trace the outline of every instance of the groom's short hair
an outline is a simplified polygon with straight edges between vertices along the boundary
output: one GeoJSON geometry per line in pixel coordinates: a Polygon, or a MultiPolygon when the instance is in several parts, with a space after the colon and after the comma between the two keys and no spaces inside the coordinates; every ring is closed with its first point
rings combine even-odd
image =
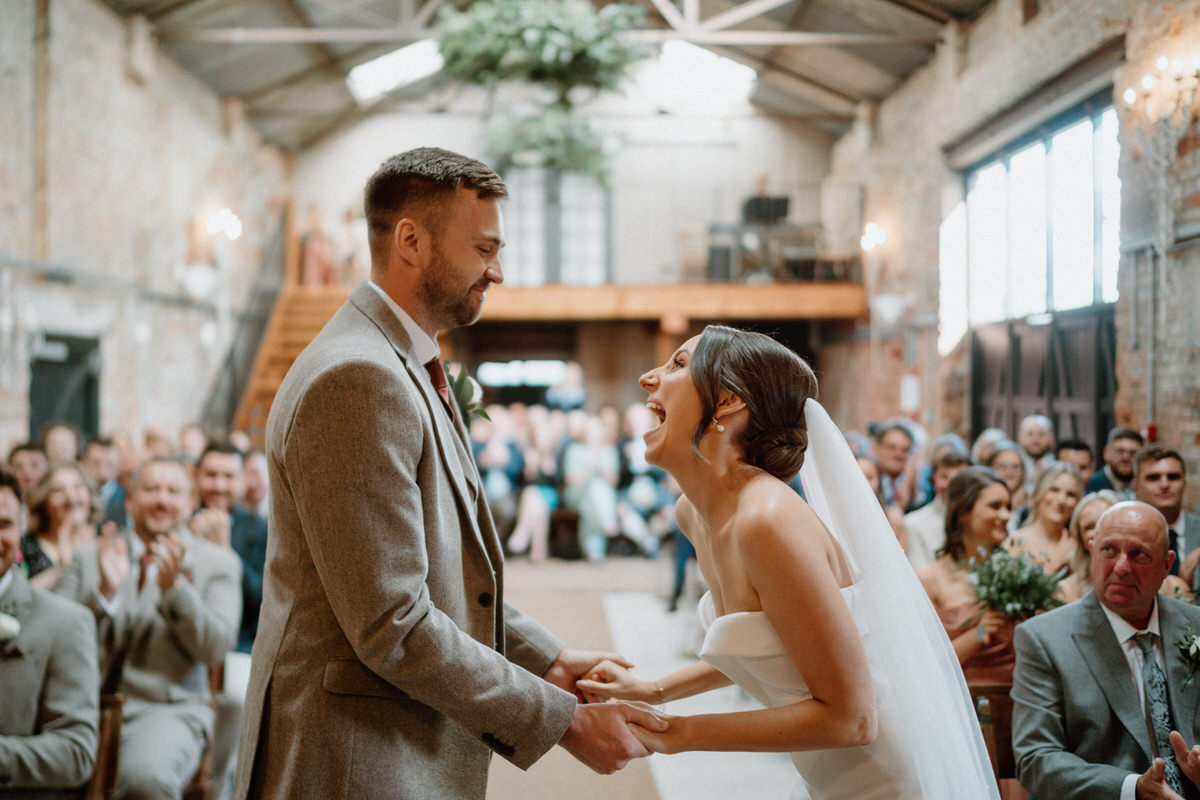
{"type": "Polygon", "coordinates": [[[501,199],[508,196],[507,188],[498,174],[482,162],[441,148],[423,147],[406,151],[387,159],[368,180],[364,192],[364,209],[373,260],[383,252],[397,221],[406,216],[415,218],[436,234],[440,232],[443,217],[436,212],[444,201],[453,197],[460,187],[475,191],[480,199],[501,199]]]}

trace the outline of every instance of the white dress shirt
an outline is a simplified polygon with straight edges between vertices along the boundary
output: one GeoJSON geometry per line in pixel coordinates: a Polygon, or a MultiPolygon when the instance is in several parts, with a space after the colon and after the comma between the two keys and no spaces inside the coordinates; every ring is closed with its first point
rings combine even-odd
{"type": "MultiPolygon", "coordinates": [[[[1139,631],[1101,602],[1101,607],[1121,647],[1137,692],[1139,703],[1144,712],[1146,708],[1144,684],[1142,677],[1143,651],[1134,638],[1141,633],[1153,633],[1155,658],[1160,668],[1166,673],[1162,638],[1160,629],[1156,599],[1146,628],[1139,631]]],[[[1123,781],[1119,800],[1134,800],[1139,773],[1130,773],[1123,781]]],[[[1150,724],[1147,719],[1147,734],[1151,743],[1151,750],[1155,748],[1154,738],[1150,734],[1150,724]]],[[[1173,753],[1159,754],[1164,759],[1173,758],[1173,753]]]]}

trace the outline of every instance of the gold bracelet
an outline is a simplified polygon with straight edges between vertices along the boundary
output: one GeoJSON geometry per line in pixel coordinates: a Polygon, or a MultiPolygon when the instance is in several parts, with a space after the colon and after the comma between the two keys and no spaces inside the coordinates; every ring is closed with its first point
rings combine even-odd
{"type": "Polygon", "coordinates": [[[666,701],[664,691],[660,683],[656,680],[655,687],[658,698],[658,703],[660,707],[665,705],[666,701]]]}

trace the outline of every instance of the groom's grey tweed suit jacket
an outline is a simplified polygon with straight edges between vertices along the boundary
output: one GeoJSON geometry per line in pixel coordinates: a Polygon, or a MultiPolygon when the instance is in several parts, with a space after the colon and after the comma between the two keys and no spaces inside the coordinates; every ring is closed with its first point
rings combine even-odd
{"type": "Polygon", "coordinates": [[[273,403],[267,429],[271,508],[263,600],[240,741],[236,796],[292,798],[484,798],[488,763],[492,750],[525,769],[557,742],[572,720],[576,698],[540,679],[561,649],[561,643],[536,623],[504,604],[502,551],[468,446],[461,409],[452,423],[399,321],[372,287],[362,283],[290,369],[273,403]]]}
{"type": "MultiPolygon", "coordinates": [[[[1080,600],[1022,623],[1014,633],[1017,657],[1013,689],[1013,743],[1019,781],[1030,793],[1030,800],[1091,800],[1117,797],[1126,774],[1144,772],[1151,765],[1151,744],[1145,716],[1128,664],[1094,591],[1080,600]]],[[[1174,724],[1190,744],[1200,741],[1200,671],[1189,679],[1189,667],[1176,644],[1186,632],[1200,633],[1200,609],[1161,594],[1157,596],[1169,702],[1174,724]]],[[[1188,800],[1200,797],[1200,792],[1185,779],[1188,800]]]]}

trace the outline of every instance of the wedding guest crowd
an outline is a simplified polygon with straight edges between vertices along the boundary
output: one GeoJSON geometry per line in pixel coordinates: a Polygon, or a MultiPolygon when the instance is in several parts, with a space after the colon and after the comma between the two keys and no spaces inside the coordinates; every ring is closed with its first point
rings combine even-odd
{"type": "MultiPolygon", "coordinates": [[[[86,621],[89,637],[74,636],[75,682],[61,691],[88,689],[88,703],[57,726],[49,740],[64,756],[61,772],[20,773],[45,785],[77,785],[90,774],[95,745],[95,701],[100,687],[127,695],[123,716],[130,741],[155,742],[122,748],[118,793],[174,797],[202,771],[220,794],[228,785],[249,654],[255,632],[269,530],[265,456],[242,433],[212,439],[198,426],[186,426],[176,436],[150,425],[139,443],[120,433],[86,440],[74,426],[55,421],[31,442],[11,443],[0,483],[0,541],[0,568],[0,600],[14,591],[12,573],[30,588],[16,590],[88,614],[58,614],[59,622],[86,621]],[[155,634],[135,641],[128,632],[139,624],[155,634]]],[[[1189,603],[1200,571],[1200,516],[1185,508],[1186,464],[1179,451],[1144,441],[1136,430],[1119,426],[1110,432],[1094,465],[1092,446],[1076,437],[1057,441],[1049,418],[1031,415],[1012,434],[988,428],[969,446],[954,433],[933,437],[908,418],[897,417],[845,435],[946,629],[969,683],[1011,682],[1016,656],[1014,633],[1026,622],[981,604],[972,566],[998,550],[1024,558],[1054,586],[1056,602],[1078,601],[1094,590],[1091,540],[1105,510],[1135,497],[1163,516],[1173,560],[1160,591],[1189,603]]],[[[590,410],[578,366],[541,404],[490,405],[469,420],[472,444],[486,493],[511,558],[601,560],[615,555],[656,558],[664,548],[671,554],[670,611],[680,606],[692,549],[673,519],[680,487],[645,459],[643,436],[656,422],[644,405],[590,410]]],[[[21,729],[29,748],[47,735],[33,721],[21,729]]],[[[0,730],[0,774],[10,742],[8,729],[0,730]]],[[[55,692],[48,667],[43,693],[55,692]]],[[[1020,790],[1006,784],[1003,797],[1018,797],[1020,790]]]]}

